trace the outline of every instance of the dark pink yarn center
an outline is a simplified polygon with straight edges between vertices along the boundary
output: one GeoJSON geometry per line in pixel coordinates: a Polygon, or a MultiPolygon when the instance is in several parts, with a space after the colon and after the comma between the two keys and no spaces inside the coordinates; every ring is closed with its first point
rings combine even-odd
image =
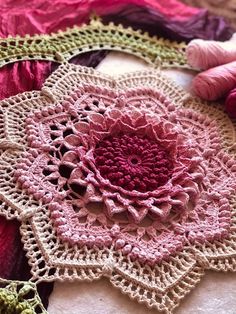
{"type": "Polygon", "coordinates": [[[126,135],[122,135],[116,136],[111,136],[104,139],[98,144],[94,151],[95,163],[102,176],[110,181],[114,185],[119,186],[127,190],[131,191],[135,190],[141,192],[145,192],[154,190],[160,186],[164,185],[168,181],[172,174],[173,165],[170,157],[167,151],[158,143],[146,137],[138,136],[134,134],[126,135]]]}

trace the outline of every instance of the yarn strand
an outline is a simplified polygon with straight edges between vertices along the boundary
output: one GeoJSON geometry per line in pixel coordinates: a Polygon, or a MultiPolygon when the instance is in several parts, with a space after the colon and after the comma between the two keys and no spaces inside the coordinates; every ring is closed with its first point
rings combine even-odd
{"type": "Polygon", "coordinates": [[[186,51],[187,58],[188,64],[195,68],[200,68],[198,69],[205,70],[217,66],[231,62],[236,60],[236,45],[235,38],[234,35],[230,41],[223,42],[207,40],[197,39],[192,40],[188,45],[186,51]]]}
{"type": "Polygon", "coordinates": [[[207,100],[216,100],[224,96],[232,89],[236,86],[236,61],[223,65],[210,69],[199,74],[193,79],[192,85],[194,93],[201,98],[207,100]]]}

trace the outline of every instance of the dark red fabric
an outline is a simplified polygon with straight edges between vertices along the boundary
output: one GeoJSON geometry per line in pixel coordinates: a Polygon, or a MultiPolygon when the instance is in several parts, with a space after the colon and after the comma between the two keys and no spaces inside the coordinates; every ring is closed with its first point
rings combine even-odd
{"type": "MultiPolygon", "coordinates": [[[[0,278],[15,280],[26,281],[30,279],[30,270],[25,253],[23,249],[23,245],[21,242],[21,238],[19,230],[20,223],[18,221],[14,220],[9,221],[4,218],[0,216],[0,278]]],[[[53,283],[41,283],[38,287],[38,291],[40,295],[43,304],[46,308],[48,305],[48,300],[49,296],[52,291],[53,287],[53,283]]]]}
{"type": "Polygon", "coordinates": [[[13,278],[17,273],[23,256],[22,251],[22,246],[20,240],[19,231],[18,233],[19,224],[15,221],[7,221],[4,217],[0,217],[0,277],[5,278],[9,278],[9,274],[13,274],[13,278]],[[16,260],[16,256],[18,257],[16,260]]]}

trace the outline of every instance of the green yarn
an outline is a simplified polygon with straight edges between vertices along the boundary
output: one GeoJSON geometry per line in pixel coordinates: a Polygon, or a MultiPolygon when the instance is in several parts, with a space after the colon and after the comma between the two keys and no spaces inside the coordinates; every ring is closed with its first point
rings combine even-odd
{"type": "Polygon", "coordinates": [[[131,28],[125,28],[121,25],[115,25],[112,23],[105,25],[97,18],[93,18],[89,24],[78,27],[68,28],[65,32],[60,31],[49,35],[40,35],[20,37],[9,37],[0,41],[0,67],[9,63],[24,60],[44,60],[53,61],[61,63],[70,59],[74,56],[84,52],[104,49],[120,51],[130,53],[143,59],[154,66],[171,67],[175,67],[190,68],[186,61],[185,51],[186,45],[185,43],[172,42],[163,38],[151,37],[146,33],[139,31],[135,31],[131,28]]]}
{"type": "Polygon", "coordinates": [[[28,303],[24,301],[20,301],[20,300],[17,294],[12,292],[5,288],[1,288],[0,291],[0,313],[3,314],[3,313],[14,314],[22,313],[23,312],[24,314],[29,313],[27,314],[32,314],[34,313],[28,303]]]}
{"type": "Polygon", "coordinates": [[[2,287],[0,290],[0,314],[35,314],[37,309],[37,313],[43,314],[47,313],[43,306],[37,293],[36,286],[32,283],[13,281],[8,281],[0,279],[0,283],[2,287]]]}

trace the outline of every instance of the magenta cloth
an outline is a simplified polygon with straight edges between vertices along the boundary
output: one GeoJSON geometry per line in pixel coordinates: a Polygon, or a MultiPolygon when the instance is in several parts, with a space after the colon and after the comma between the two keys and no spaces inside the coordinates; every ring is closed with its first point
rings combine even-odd
{"type": "Polygon", "coordinates": [[[168,17],[179,20],[186,20],[201,11],[201,9],[190,7],[176,0],[158,0],[160,1],[152,0],[80,0],[33,0],[29,1],[21,0],[0,0],[0,14],[1,18],[0,35],[4,37],[8,36],[9,34],[14,35],[18,34],[23,36],[26,32],[31,35],[38,33],[49,33],[88,21],[89,16],[91,12],[95,12],[99,15],[107,15],[116,12],[121,6],[128,5],[149,6],[168,17]]]}
{"type": "Polygon", "coordinates": [[[231,118],[236,118],[236,88],[234,88],[234,89],[230,91],[226,99],[225,104],[225,109],[228,114],[231,118]]]}
{"type": "Polygon", "coordinates": [[[10,64],[0,69],[0,87],[1,85],[0,94],[0,99],[6,98],[16,94],[22,92],[29,90],[34,90],[40,89],[44,80],[51,72],[52,63],[44,61],[25,61],[23,62],[19,62],[14,64],[10,64]]]}

